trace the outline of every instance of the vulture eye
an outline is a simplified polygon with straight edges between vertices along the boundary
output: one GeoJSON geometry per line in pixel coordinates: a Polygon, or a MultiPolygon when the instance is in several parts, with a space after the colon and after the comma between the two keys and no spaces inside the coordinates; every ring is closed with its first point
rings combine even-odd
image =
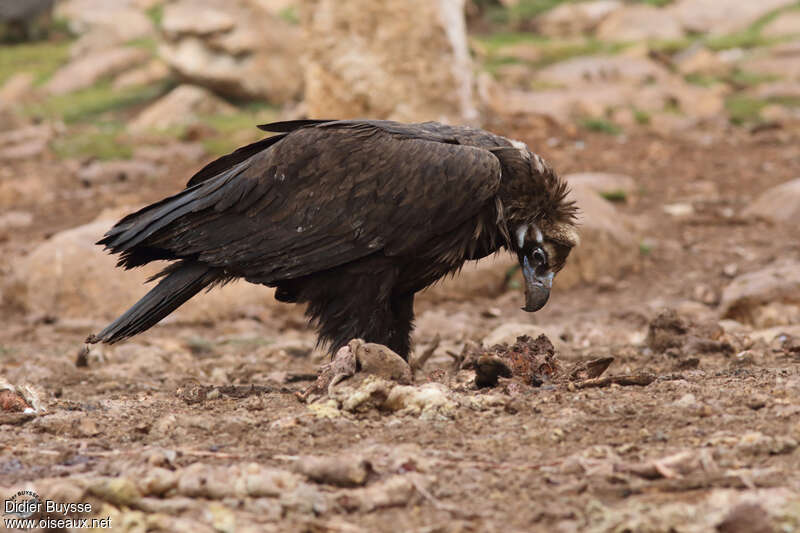
{"type": "Polygon", "coordinates": [[[544,251],[540,248],[536,248],[532,254],[532,258],[537,266],[546,264],[547,259],[544,251]]]}

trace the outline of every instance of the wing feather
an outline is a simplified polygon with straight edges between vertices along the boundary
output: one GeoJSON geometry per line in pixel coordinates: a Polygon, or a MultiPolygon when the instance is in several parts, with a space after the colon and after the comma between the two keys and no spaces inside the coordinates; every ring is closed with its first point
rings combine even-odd
{"type": "Polygon", "coordinates": [[[101,241],[115,252],[134,257],[137,247],[160,251],[161,256],[195,259],[253,281],[269,283],[315,273],[379,252],[392,256],[414,253],[415,248],[451,231],[479,212],[492,198],[500,182],[500,161],[487,149],[444,142],[424,131],[416,138],[410,125],[392,132],[373,123],[348,121],[300,127],[269,147],[186,190],[124,219],[101,241]]]}

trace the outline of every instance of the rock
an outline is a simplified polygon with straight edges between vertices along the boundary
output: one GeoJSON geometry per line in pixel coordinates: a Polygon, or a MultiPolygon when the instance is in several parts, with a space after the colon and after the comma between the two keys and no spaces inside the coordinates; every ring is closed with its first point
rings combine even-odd
{"type": "Polygon", "coordinates": [[[364,458],[346,455],[337,455],[332,457],[310,456],[300,457],[295,464],[295,470],[315,482],[342,487],[353,487],[365,485],[372,470],[372,464],[364,458]]]}
{"type": "Polygon", "coordinates": [[[156,467],[147,471],[143,477],[139,478],[138,483],[140,492],[146,496],[162,496],[169,491],[177,487],[178,479],[178,474],[165,468],[156,467]]]}
{"type": "MultiPolygon", "coordinates": [[[[0,88],[0,107],[7,105],[18,103],[30,95],[34,88],[35,76],[29,72],[18,72],[10,77],[0,88]]],[[[6,130],[3,127],[0,131],[6,130]]]]}
{"type": "Polygon", "coordinates": [[[8,211],[0,215],[0,234],[5,231],[28,227],[33,223],[34,218],[33,214],[27,211],[8,211]]]}
{"type": "Polygon", "coordinates": [[[562,177],[572,186],[581,187],[592,190],[609,200],[614,201],[626,201],[634,195],[636,188],[636,181],[631,177],[626,175],[600,172],[587,172],[583,173],[568,174],[562,177]]]}
{"type": "Polygon", "coordinates": [[[81,35],[95,29],[101,29],[111,33],[112,37],[110,43],[121,43],[149,35],[154,32],[153,24],[144,12],[144,9],[137,5],[135,1],[127,0],[116,0],[112,3],[102,0],[65,0],[57,3],[55,18],[66,20],[72,33],[81,35]]]}
{"type": "Polygon", "coordinates": [[[665,309],[654,319],[649,324],[647,337],[645,342],[651,349],[658,353],[663,352],[671,348],[679,348],[683,346],[685,338],[689,331],[688,325],[684,319],[677,315],[675,311],[671,309],[665,309]]]}
{"type": "Polygon", "coordinates": [[[162,22],[163,40],[159,47],[160,56],[185,80],[193,84],[209,88],[221,95],[242,99],[265,100],[277,104],[287,103],[300,96],[302,85],[302,72],[299,60],[302,40],[300,29],[267,10],[262,3],[256,0],[179,0],[165,6],[162,22]]]}
{"type": "MultiPolygon", "coordinates": [[[[117,220],[105,217],[89,224],[58,233],[39,245],[28,255],[16,261],[3,294],[8,303],[16,304],[31,313],[62,318],[91,317],[98,320],[113,319],[135,302],[148,290],[145,280],[165,265],[154,265],[126,272],[115,268],[116,259],[94,244],[117,220]],[[114,294],[114,298],[108,298],[108,294],[114,294]]],[[[172,315],[171,320],[192,322],[212,321],[240,316],[246,308],[273,305],[273,290],[238,281],[206,293],[199,294],[172,315]]]]}
{"type": "Polygon", "coordinates": [[[800,61],[798,61],[798,53],[800,53],[800,45],[793,43],[788,43],[783,46],[777,45],[769,49],[757,49],[747,55],[737,65],[740,70],[777,78],[784,81],[795,81],[800,80],[800,61]]]}
{"type": "Polygon", "coordinates": [[[731,65],[723,61],[718,55],[701,44],[697,44],[687,48],[674,56],[673,61],[679,72],[684,75],[697,74],[705,74],[717,76],[727,74],[731,69],[731,65]]]}
{"type": "Polygon", "coordinates": [[[364,342],[356,338],[347,345],[355,354],[359,372],[372,375],[403,384],[407,384],[413,382],[413,376],[408,363],[397,354],[387,347],[379,344],[364,342]]]}
{"type": "Polygon", "coordinates": [[[739,0],[680,0],[673,5],[663,10],[665,16],[674,16],[680,21],[686,31],[697,33],[707,33],[713,35],[723,35],[746,29],[761,17],[774,10],[794,4],[795,0],[764,0],[756,2],[743,2],[739,0]]]}
{"type": "Polygon", "coordinates": [[[510,116],[515,115],[544,117],[542,129],[546,128],[558,123],[568,123],[574,118],[584,118],[588,116],[605,116],[605,111],[629,104],[635,90],[629,86],[613,83],[591,84],[591,88],[587,85],[535,91],[510,90],[505,88],[493,86],[485,95],[487,106],[493,112],[499,115],[510,116]]]}
{"type": "Polygon", "coordinates": [[[343,493],[334,494],[334,500],[345,510],[349,512],[359,511],[365,513],[378,509],[383,509],[391,507],[408,507],[414,505],[419,500],[420,496],[418,487],[424,487],[428,485],[427,478],[420,474],[411,472],[401,475],[395,475],[365,488],[352,489],[343,493]]]}
{"type": "Polygon", "coordinates": [[[305,67],[306,99],[309,117],[334,116],[341,118],[368,117],[412,122],[438,120],[454,123],[475,122],[478,116],[472,93],[472,73],[465,29],[464,0],[410,0],[403,2],[375,2],[371,0],[352,0],[344,3],[338,0],[305,0],[302,5],[303,25],[306,35],[307,51],[305,67]]]}
{"type": "Polygon", "coordinates": [[[143,63],[148,60],[148,53],[141,48],[127,47],[118,47],[95,52],[88,55],[79,57],[59,69],[45,86],[45,90],[52,95],[59,95],[90,87],[105,77],[110,77],[130,69],[143,63]]]}
{"type": "Polygon", "coordinates": [[[777,223],[796,224],[800,217],[800,177],[766,190],[743,212],[746,217],[759,217],[777,223]]]}
{"type": "Polygon", "coordinates": [[[452,418],[454,412],[457,407],[457,403],[451,399],[449,389],[441,383],[427,383],[420,386],[410,386],[400,385],[393,387],[385,402],[384,407],[402,414],[418,415],[422,419],[433,419],[452,418]]]}
{"type": "Polygon", "coordinates": [[[761,30],[760,35],[764,37],[771,38],[784,37],[790,35],[800,35],[800,12],[796,11],[787,11],[765,25],[761,30]]]}
{"type": "Polygon", "coordinates": [[[620,0],[595,0],[590,2],[572,3],[563,3],[548,11],[537,19],[536,26],[541,34],[552,37],[576,37],[592,32],[600,23],[610,15],[624,6],[620,0]]]}
{"type": "Polygon", "coordinates": [[[208,465],[201,463],[194,463],[180,471],[176,489],[178,494],[193,498],[204,498],[218,500],[235,495],[232,479],[236,479],[231,475],[231,469],[223,467],[208,465]]]}
{"type": "Polygon", "coordinates": [[[597,55],[599,56],[583,56],[556,63],[543,69],[538,72],[537,78],[546,82],[557,83],[569,87],[587,83],[595,84],[612,83],[650,84],[667,79],[670,75],[668,70],[656,63],[646,58],[597,55]]]}
{"type": "Polygon", "coordinates": [[[800,305],[800,263],[790,259],[785,259],[776,262],[760,270],[744,274],[737,277],[723,290],[720,306],[720,315],[724,318],[730,318],[740,322],[755,323],[759,313],[759,308],[768,304],[773,305],[778,303],[800,305]]]}
{"type": "Polygon", "coordinates": [[[77,177],[86,185],[101,183],[115,182],[132,180],[136,181],[144,179],[154,179],[163,175],[165,169],[147,161],[131,160],[117,160],[115,161],[93,161],[78,171],[77,177]]]}
{"type": "Polygon", "coordinates": [[[577,203],[580,209],[578,221],[581,242],[571,253],[564,268],[555,278],[554,285],[560,289],[572,287],[580,283],[594,283],[607,276],[618,279],[637,265],[639,258],[639,249],[638,242],[631,229],[633,224],[609,202],[590,189],[573,185],[570,195],[577,203]]]}
{"type": "Polygon", "coordinates": [[[131,506],[139,500],[141,496],[134,482],[127,478],[123,477],[117,478],[102,478],[97,480],[93,480],[87,488],[88,492],[102,499],[102,500],[118,506],[131,506]]]}
{"type": "Polygon", "coordinates": [[[693,205],[690,203],[674,203],[672,204],[666,204],[662,206],[662,211],[667,214],[677,218],[692,216],[695,212],[693,205]]]}
{"type": "Polygon", "coordinates": [[[200,87],[189,85],[181,85],[145,109],[136,117],[131,125],[132,131],[161,130],[176,126],[185,126],[197,121],[199,115],[205,115],[226,114],[235,112],[235,108],[209,91],[200,87]]]}
{"type": "Polygon", "coordinates": [[[144,66],[125,72],[116,78],[112,85],[114,89],[121,89],[129,87],[151,85],[159,82],[165,79],[169,76],[169,69],[167,65],[159,60],[152,60],[144,66]]]}
{"type": "Polygon", "coordinates": [[[256,498],[265,497],[278,497],[285,493],[295,490],[302,482],[302,478],[297,474],[290,472],[273,468],[267,468],[256,463],[247,464],[243,469],[243,473],[240,479],[244,484],[244,488],[245,492],[248,496],[256,498]]]}
{"type": "Polygon", "coordinates": [[[450,300],[463,301],[478,297],[488,297],[497,296],[505,292],[508,288],[506,282],[509,271],[520,264],[516,258],[506,253],[501,253],[476,261],[468,261],[458,274],[443,279],[419,293],[418,299],[437,302],[450,300]]]}
{"type": "Polygon", "coordinates": [[[747,503],[741,503],[732,508],[721,522],[716,525],[716,531],[719,533],[773,533],[776,531],[773,527],[768,513],[762,506],[757,503],[745,502],[747,503]]]}
{"type": "Polygon", "coordinates": [[[684,32],[679,20],[668,11],[647,5],[632,5],[615,11],[605,18],[597,28],[596,35],[599,39],[624,42],[646,40],[669,40],[682,38],[684,32]]]}

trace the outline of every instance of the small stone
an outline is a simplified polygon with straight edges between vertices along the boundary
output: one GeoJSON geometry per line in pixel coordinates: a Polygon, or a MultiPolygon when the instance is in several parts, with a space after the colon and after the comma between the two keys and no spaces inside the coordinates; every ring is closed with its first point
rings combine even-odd
{"type": "Polygon", "coordinates": [[[301,474],[316,482],[342,487],[352,487],[364,485],[367,481],[369,474],[373,471],[371,463],[363,458],[345,455],[338,455],[329,457],[311,456],[301,457],[295,464],[295,470],[301,474]]]}
{"type": "Polygon", "coordinates": [[[135,484],[128,478],[121,477],[119,478],[104,478],[93,482],[88,488],[89,492],[109,503],[119,506],[132,506],[141,498],[141,494],[135,484]]]}
{"type": "Polygon", "coordinates": [[[767,405],[768,398],[762,394],[755,394],[748,398],[746,404],[750,409],[757,410],[761,409],[767,405]]]}
{"type": "Polygon", "coordinates": [[[90,437],[98,435],[100,431],[96,422],[91,418],[85,417],[80,420],[78,426],[78,430],[79,434],[85,437],[90,437]]]}
{"type": "Polygon", "coordinates": [[[695,211],[692,204],[684,203],[675,203],[673,204],[667,204],[662,207],[663,212],[675,217],[684,217],[688,216],[693,215],[695,211]]]}
{"type": "Polygon", "coordinates": [[[178,477],[177,473],[163,468],[158,467],[150,470],[139,481],[139,487],[142,494],[146,496],[162,496],[167,492],[177,487],[178,477]]]}
{"type": "Polygon", "coordinates": [[[739,266],[734,263],[723,266],[723,275],[729,278],[733,278],[738,274],[739,270],[739,266]]]}

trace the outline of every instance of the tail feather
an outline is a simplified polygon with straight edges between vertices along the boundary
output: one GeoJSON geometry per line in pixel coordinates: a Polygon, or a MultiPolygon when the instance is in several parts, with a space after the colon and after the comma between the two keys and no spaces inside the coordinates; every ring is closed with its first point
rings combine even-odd
{"type": "Polygon", "coordinates": [[[160,282],[135,304],[122,315],[96,335],[91,335],[86,340],[87,344],[101,342],[112,344],[149,329],[203,289],[223,280],[218,270],[198,262],[183,261],[172,265],[153,278],[162,278],[160,282]]]}

